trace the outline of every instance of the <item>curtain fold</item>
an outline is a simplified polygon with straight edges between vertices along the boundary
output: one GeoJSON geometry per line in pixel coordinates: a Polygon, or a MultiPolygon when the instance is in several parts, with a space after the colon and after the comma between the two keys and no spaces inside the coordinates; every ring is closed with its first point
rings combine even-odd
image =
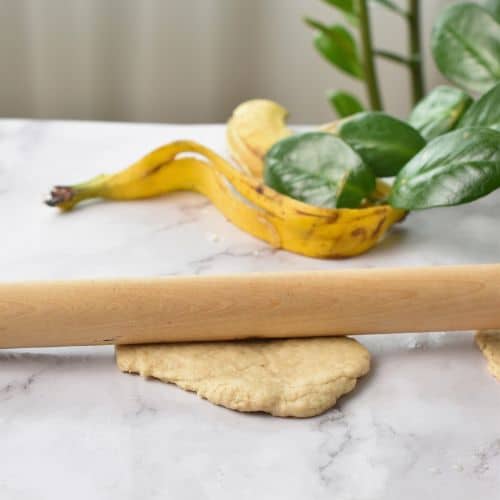
{"type": "MultiPolygon", "coordinates": [[[[15,1],[3,0],[0,21],[0,60],[3,64],[2,84],[0,88],[0,116],[165,122],[223,122],[237,103],[253,97],[268,97],[281,101],[291,112],[294,123],[314,123],[330,120],[333,115],[326,102],[325,91],[332,88],[343,88],[363,94],[363,86],[330,67],[312,48],[312,32],[301,21],[306,13],[328,23],[343,20],[334,10],[319,0],[21,0],[15,1]]],[[[404,117],[408,110],[408,78],[404,69],[382,61],[379,66],[386,105],[391,112],[404,117]]],[[[404,52],[406,45],[405,23],[379,6],[374,9],[374,28],[377,44],[382,47],[404,52]]],[[[424,1],[424,39],[428,42],[432,20],[441,6],[451,2],[444,0],[424,1]]],[[[428,84],[433,85],[440,80],[428,56],[426,70],[428,84]]]]}

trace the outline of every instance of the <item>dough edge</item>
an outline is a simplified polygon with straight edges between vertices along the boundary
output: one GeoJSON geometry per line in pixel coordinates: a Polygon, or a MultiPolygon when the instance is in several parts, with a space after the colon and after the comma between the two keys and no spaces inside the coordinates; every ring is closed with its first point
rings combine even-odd
{"type": "Polygon", "coordinates": [[[341,396],[350,392],[355,388],[358,379],[370,370],[370,355],[367,349],[356,340],[344,337],[320,337],[304,339],[283,339],[269,340],[147,345],[122,345],[116,347],[117,366],[122,372],[138,374],[174,384],[185,390],[194,392],[200,397],[218,405],[242,412],[263,412],[282,417],[310,417],[318,415],[333,407],[341,396]],[[238,356],[237,362],[244,361],[247,356],[255,356],[256,345],[262,358],[260,364],[231,372],[231,365],[228,373],[218,373],[219,368],[224,372],[224,366],[219,366],[217,358],[228,356],[238,356]],[[334,359],[337,354],[337,365],[329,367],[315,365],[313,356],[328,356],[329,351],[334,359]],[[296,373],[302,367],[292,368],[292,374],[286,361],[298,355],[302,358],[297,363],[303,363],[306,374],[296,373]]]}
{"type": "Polygon", "coordinates": [[[500,381],[500,330],[481,330],[476,332],[475,340],[478,347],[487,361],[487,366],[489,371],[496,379],[500,381]]]}

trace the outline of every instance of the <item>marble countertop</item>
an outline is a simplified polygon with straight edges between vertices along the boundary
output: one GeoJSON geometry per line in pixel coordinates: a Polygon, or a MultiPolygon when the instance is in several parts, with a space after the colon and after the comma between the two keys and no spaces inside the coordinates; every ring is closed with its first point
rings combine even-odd
{"type": "MultiPolygon", "coordinates": [[[[336,408],[316,418],[302,420],[236,413],[211,404],[172,386],[117,372],[112,347],[0,351],[0,498],[8,500],[47,499],[239,499],[396,500],[496,498],[500,489],[500,384],[490,376],[470,334],[427,334],[361,338],[373,354],[373,370],[352,394],[341,399],[336,408]]],[[[413,214],[378,247],[364,256],[344,261],[314,260],[271,249],[232,226],[200,195],[181,193],[154,200],[112,204],[95,203],[65,216],[41,204],[44,194],[52,184],[79,181],[99,173],[119,169],[159,145],[181,137],[197,140],[225,154],[224,129],[219,125],[183,126],[80,122],[0,120],[0,281],[46,279],[222,273],[497,262],[500,256],[500,192],[468,206],[413,214]]]]}

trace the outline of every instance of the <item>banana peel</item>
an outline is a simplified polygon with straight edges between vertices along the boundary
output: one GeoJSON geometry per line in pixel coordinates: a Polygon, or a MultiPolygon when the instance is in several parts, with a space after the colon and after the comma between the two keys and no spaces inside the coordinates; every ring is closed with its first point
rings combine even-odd
{"type": "MultiPolygon", "coordinates": [[[[404,217],[405,212],[382,204],[359,209],[327,209],[309,205],[280,194],[263,184],[262,180],[239,171],[210,149],[191,141],[177,141],[157,149],[122,171],[112,175],[101,175],[87,182],[71,186],[55,186],[46,203],[66,211],[71,209],[78,203],[89,198],[100,198],[114,200],[129,200],[153,197],[180,190],[196,191],[210,199],[226,218],[245,231],[277,248],[281,248],[307,256],[323,258],[343,258],[361,254],[375,245],[383,236],[390,226],[404,217]],[[186,157],[186,153],[196,155],[186,157]]],[[[388,186],[380,182],[374,195],[382,200],[388,195],[388,186]]]]}
{"type": "Polygon", "coordinates": [[[286,126],[287,110],[280,105],[272,101],[263,99],[254,99],[240,104],[234,111],[227,124],[226,137],[231,154],[238,164],[246,169],[248,173],[256,177],[262,177],[264,157],[272,145],[282,139],[292,135],[292,131],[286,126]]]}
{"type": "MultiPolygon", "coordinates": [[[[275,142],[292,134],[291,130],[286,125],[287,111],[281,106],[273,101],[256,99],[244,102],[235,109],[227,125],[227,140],[230,153],[237,163],[253,176],[261,179],[263,174],[264,158],[267,152],[275,142]]],[[[379,216],[389,222],[387,227],[381,222],[379,239],[384,235],[391,225],[403,219],[407,213],[381,203],[388,197],[390,186],[378,179],[372,202],[385,210],[378,210],[379,216]]],[[[339,240],[335,250],[325,257],[336,257],[353,256],[364,252],[373,246],[378,240],[368,246],[361,245],[362,249],[358,252],[352,249],[346,250],[348,246],[344,241],[341,245],[339,240]]],[[[366,215],[369,206],[353,210],[327,209],[331,220],[335,219],[335,214],[345,214],[349,213],[352,221],[355,217],[352,212],[366,215]]],[[[341,120],[336,120],[321,126],[319,130],[330,133],[336,134],[341,120]]],[[[309,207],[311,216],[323,217],[325,213],[320,214],[317,207],[309,207]]],[[[356,234],[362,234],[367,228],[354,227],[350,237],[356,234]]],[[[373,227],[377,228],[380,222],[373,219],[368,222],[376,226],[368,227],[368,235],[373,227]]],[[[372,238],[376,237],[378,230],[372,230],[372,238]]],[[[358,247],[359,242],[353,241],[354,246],[358,247]]],[[[299,251],[305,255],[318,256],[299,251]]]]}
{"type": "MultiPolygon", "coordinates": [[[[286,124],[287,110],[277,103],[269,100],[259,99],[253,99],[245,102],[236,107],[227,123],[226,138],[230,153],[238,165],[245,169],[247,173],[259,178],[263,176],[264,158],[269,149],[278,141],[293,134],[286,124]]],[[[320,126],[319,130],[335,134],[341,120],[337,120],[320,126]]]]}

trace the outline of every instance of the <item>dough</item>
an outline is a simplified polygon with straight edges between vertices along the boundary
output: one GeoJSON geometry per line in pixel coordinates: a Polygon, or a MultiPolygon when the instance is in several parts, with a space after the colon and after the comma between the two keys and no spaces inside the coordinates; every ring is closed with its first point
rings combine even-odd
{"type": "Polygon", "coordinates": [[[476,342],[488,362],[488,370],[500,381],[500,330],[485,330],[477,332],[476,337],[476,342]]]}
{"type": "Polygon", "coordinates": [[[370,355],[367,349],[353,339],[339,337],[306,339],[254,340],[223,342],[116,346],[117,366],[124,372],[131,372],[173,383],[184,389],[195,392],[200,396],[216,404],[239,411],[250,412],[262,411],[277,416],[309,417],[320,414],[333,406],[338,398],[354,389],[357,379],[368,372],[370,364],[370,355]]]}

